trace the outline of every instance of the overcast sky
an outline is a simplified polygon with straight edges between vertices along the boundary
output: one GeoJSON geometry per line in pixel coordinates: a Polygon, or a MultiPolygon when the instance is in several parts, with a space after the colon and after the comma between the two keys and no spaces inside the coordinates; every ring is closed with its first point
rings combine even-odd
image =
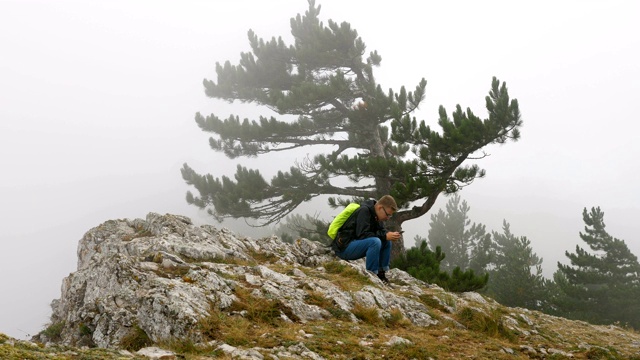
{"type": "MultiPolygon", "coordinates": [[[[39,332],[48,321],[51,301],[59,297],[62,279],[77,268],[76,246],[83,233],[107,220],[119,218],[144,218],[148,212],[182,214],[199,223],[213,221],[183,200],[188,189],[178,171],[185,161],[199,172],[233,176],[238,161],[250,167],[274,163],[260,172],[268,176],[306,153],[253,160],[230,160],[208,149],[208,135],[200,131],[193,120],[196,112],[255,117],[261,111],[205,98],[201,80],[215,79],[215,61],[237,63],[241,51],[248,51],[247,30],[251,28],[265,39],[281,35],[290,44],[289,19],[308,8],[305,0],[168,1],[0,0],[0,264],[0,332],[20,339],[39,332]]],[[[350,22],[370,49],[379,51],[383,64],[374,72],[383,89],[414,88],[423,76],[428,82],[425,101],[416,116],[434,125],[439,104],[452,111],[457,103],[485,117],[484,103],[493,75],[506,82],[511,96],[518,99],[524,122],[521,141],[486,149],[492,155],[479,163],[488,173],[459,194],[471,206],[470,219],[498,232],[506,219],[515,235],[529,237],[535,252],[544,259],[545,276],[550,277],[559,261],[567,263],[564,250],[574,251],[584,226],[581,215],[583,207],[601,206],[609,234],[624,240],[636,256],[640,254],[640,149],[637,104],[640,99],[640,3],[633,1],[540,1],[527,3],[508,1],[421,1],[397,0],[389,2],[322,0],[321,18],[350,22]]],[[[408,247],[413,245],[413,235],[427,236],[429,215],[405,224],[408,247]]],[[[328,219],[335,214],[319,203],[312,209],[328,219]]],[[[442,207],[448,199],[441,196],[435,207],[442,207]]]]}

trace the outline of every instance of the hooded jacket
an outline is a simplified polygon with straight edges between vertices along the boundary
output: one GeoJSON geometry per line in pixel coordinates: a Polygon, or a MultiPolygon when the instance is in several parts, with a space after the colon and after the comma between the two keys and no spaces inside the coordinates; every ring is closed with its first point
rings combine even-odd
{"type": "Polygon", "coordinates": [[[354,240],[358,240],[373,237],[377,237],[382,241],[386,241],[386,235],[388,231],[384,227],[383,222],[379,221],[376,214],[374,206],[376,204],[376,200],[367,200],[362,202],[360,208],[356,210],[354,214],[344,223],[339,232],[340,233],[348,233],[354,240]]]}

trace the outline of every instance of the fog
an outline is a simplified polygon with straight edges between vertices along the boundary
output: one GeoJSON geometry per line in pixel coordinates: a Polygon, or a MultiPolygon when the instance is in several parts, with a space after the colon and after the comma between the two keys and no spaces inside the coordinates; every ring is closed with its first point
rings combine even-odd
{"type": "MultiPolygon", "coordinates": [[[[112,218],[143,218],[150,212],[182,214],[199,223],[214,222],[201,211],[185,202],[187,187],[178,171],[185,161],[198,172],[233,176],[238,161],[268,176],[311,151],[254,159],[229,159],[209,149],[208,136],[195,125],[194,113],[255,117],[264,112],[251,106],[225,103],[205,97],[201,80],[215,79],[215,61],[237,63],[241,51],[248,51],[247,30],[252,29],[263,39],[280,36],[290,45],[289,18],[308,9],[307,1],[77,1],[0,0],[0,215],[2,227],[0,231],[0,332],[20,339],[36,334],[49,320],[51,300],[59,298],[62,279],[76,269],[76,244],[86,231],[112,218]]],[[[486,148],[490,156],[478,162],[488,173],[459,194],[471,206],[470,219],[499,232],[505,219],[516,236],[528,236],[536,253],[544,259],[545,276],[551,277],[558,261],[568,263],[563,253],[581,243],[578,233],[583,230],[582,209],[600,205],[610,234],[625,241],[635,255],[640,255],[640,210],[639,121],[635,106],[640,98],[640,4],[632,1],[579,1],[520,3],[497,1],[420,2],[405,0],[388,2],[320,0],[322,20],[348,21],[361,35],[369,51],[378,50],[383,64],[374,72],[383,89],[414,88],[423,76],[428,80],[426,98],[416,117],[435,125],[439,104],[452,111],[457,103],[485,117],[484,102],[494,75],[507,83],[511,96],[518,99],[524,123],[521,141],[486,148]]],[[[429,214],[406,224],[406,247],[413,246],[413,235],[428,235],[429,214]]],[[[327,219],[335,214],[321,201],[300,208],[300,214],[317,212],[327,219]]],[[[443,206],[449,198],[441,196],[432,212],[443,206]]],[[[219,226],[237,226],[226,222],[219,226]]]]}

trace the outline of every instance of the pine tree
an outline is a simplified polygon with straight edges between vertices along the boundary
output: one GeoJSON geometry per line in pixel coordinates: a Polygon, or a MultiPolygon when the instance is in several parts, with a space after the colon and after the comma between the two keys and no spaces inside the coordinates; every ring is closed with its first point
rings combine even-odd
{"type": "Polygon", "coordinates": [[[470,269],[463,271],[458,267],[454,268],[451,275],[447,272],[440,269],[441,260],[445,259],[445,255],[440,247],[436,247],[435,251],[431,251],[425,241],[421,241],[420,246],[412,247],[392,261],[391,266],[405,271],[416,278],[426,282],[435,284],[449,291],[456,292],[476,291],[485,287],[489,279],[489,275],[485,274],[478,276],[470,269]]]}
{"type": "Polygon", "coordinates": [[[311,216],[307,214],[303,216],[299,214],[289,215],[274,228],[274,233],[278,236],[285,242],[291,243],[295,240],[301,237],[330,245],[330,238],[326,236],[327,230],[326,225],[323,221],[319,220],[317,216],[311,216]]]}
{"type": "Polygon", "coordinates": [[[472,269],[468,269],[463,272],[459,266],[453,269],[450,277],[446,283],[437,284],[448,291],[456,292],[479,291],[486,287],[489,280],[489,274],[485,273],[481,275],[476,275],[472,269]]]}
{"type": "Polygon", "coordinates": [[[586,207],[583,211],[583,219],[586,225],[584,233],[580,233],[580,238],[589,246],[590,251],[584,249],[577,245],[575,253],[564,252],[570,261],[571,265],[558,264],[558,270],[553,276],[560,293],[556,298],[555,303],[558,307],[560,315],[570,318],[583,320],[598,324],[608,324],[620,322],[640,330],[640,265],[636,257],[629,249],[624,241],[613,237],[606,232],[604,221],[604,213],[597,207],[588,212],[586,207]]]}
{"type": "Polygon", "coordinates": [[[456,194],[446,203],[446,213],[441,209],[436,213],[431,215],[430,229],[428,235],[428,241],[431,248],[440,246],[447,257],[441,265],[444,270],[452,271],[455,267],[469,268],[479,273],[486,272],[486,266],[490,260],[490,234],[486,234],[486,227],[481,224],[471,223],[468,214],[470,207],[465,200],[461,201],[460,195],[456,194]]]}
{"type": "MultiPolygon", "coordinates": [[[[222,152],[230,158],[259,156],[268,153],[313,147],[317,154],[294,164],[288,171],[281,170],[268,183],[258,171],[238,165],[234,179],[200,174],[185,163],[181,170],[183,179],[200,194],[187,193],[187,202],[206,210],[219,221],[227,217],[259,219],[265,225],[281,220],[301,204],[319,196],[326,196],[331,207],[343,206],[350,202],[392,194],[401,208],[391,219],[388,228],[400,230],[403,222],[427,214],[441,192],[453,193],[486,173],[477,165],[464,163],[468,158],[487,156],[481,152],[486,145],[518,139],[521,119],[517,100],[510,98],[505,84],[494,78],[486,102],[488,117],[484,120],[458,105],[450,117],[444,107],[439,108],[439,132],[411,116],[425,98],[426,79],[421,79],[413,92],[402,87],[397,93],[390,89],[386,94],[374,78],[374,68],[381,64],[381,56],[374,50],[365,58],[366,45],[349,23],[328,20],[326,25],[319,20],[320,6],[309,0],[308,11],[291,19],[292,45],[287,45],[281,37],[265,41],[250,30],[248,34],[251,52],[241,53],[239,65],[216,63],[217,82],[204,79],[205,95],[217,99],[255,104],[277,112],[283,119],[262,116],[255,121],[232,115],[223,120],[214,114],[207,116],[196,114],[196,123],[204,131],[214,134],[210,141],[212,149],[222,152]],[[321,153],[328,145],[333,146],[332,151],[321,153]]],[[[394,253],[405,250],[401,247],[394,247],[394,253]]]]}
{"type": "Polygon", "coordinates": [[[546,280],[542,275],[542,260],[533,251],[530,240],[525,237],[517,237],[511,233],[509,224],[504,220],[503,225],[503,234],[493,231],[493,254],[492,268],[490,272],[490,279],[486,293],[502,304],[513,307],[522,307],[534,310],[541,310],[547,299],[546,288],[546,280]]]}

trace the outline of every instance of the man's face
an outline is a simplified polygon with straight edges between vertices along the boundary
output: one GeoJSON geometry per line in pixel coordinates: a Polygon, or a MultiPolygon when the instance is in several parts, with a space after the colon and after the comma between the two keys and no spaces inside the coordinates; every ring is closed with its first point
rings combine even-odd
{"type": "Polygon", "coordinates": [[[378,220],[382,221],[386,221],[393,215],[394,211],[381,205],[378,208],[377,214],[378,220]]]}

